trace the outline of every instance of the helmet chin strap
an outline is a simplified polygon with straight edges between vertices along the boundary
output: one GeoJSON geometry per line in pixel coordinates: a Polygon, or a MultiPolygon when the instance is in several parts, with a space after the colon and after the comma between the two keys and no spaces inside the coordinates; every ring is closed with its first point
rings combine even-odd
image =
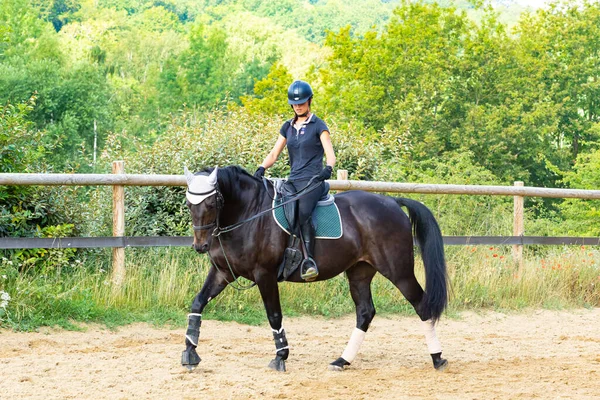
{"type": "Polygon", "coordinates": [[[297,114],[292,105],[290,105],[295,114],[295,119],[297,119],[299,117],[307,117],[310,113],[310,107],[312,100],[313,99],[309,99],[308,102],[308,107],[307,111],[302,114],[297,114]]]}

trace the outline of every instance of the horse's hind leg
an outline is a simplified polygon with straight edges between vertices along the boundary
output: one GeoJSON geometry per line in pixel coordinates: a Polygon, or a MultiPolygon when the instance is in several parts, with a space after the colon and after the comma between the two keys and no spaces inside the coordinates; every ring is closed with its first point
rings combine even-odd
{"type": "Polygon", "coordinates": [[[432,358],[434,368],[439,371],[443,371],[447,368],[448,364],[447,360],[441,357],[442,352],[442,348],[435,331],[435,326],[426,304],[426,295],[412,272],[410,268],[411,273],[401,277],[391,280],[394,284],[411,304],[421,319],[429,352],[432,358]]]}
{"type": "Polygon", "coordinates": [[[196,351],[199,339],[201,322],[201,314],[207,303],[221,293],[228,283],[224,274],[211,267],[201,290],[194,299],[192,305],[190,313],[188,315],[188,326],[185,337],[186,347],[182,354],[182,366],[187,367],[191,372],[202,361],[196,351]]]}
{"type": "Polygon", "coordinates": [[[356,327],[353,332],[349,342],[341,357],[331,363],[329,369],[339,371],[343,370],[345,366],[350,365],[356,356],[363,341],[367,330],[376,313],[372,298],[370,284],[376,272],[376,271],[369,263],[361,262],[348,269],[347,274],[351,295],[356,307],[356,327]]]}

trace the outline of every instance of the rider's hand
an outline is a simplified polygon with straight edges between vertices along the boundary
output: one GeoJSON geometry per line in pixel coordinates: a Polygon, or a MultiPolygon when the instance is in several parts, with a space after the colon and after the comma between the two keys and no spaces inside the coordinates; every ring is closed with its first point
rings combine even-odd
{"type": "Polygon", "coordinates": [[[318,182],[319,181],[323,181],[331,178],[332,172],[332,167],[328,165],[327,166],[323,168],[323,169],[317,177],[318,182]]]}
{"type": "Polygon", "coordinates": [[[255,171],[254,176],[255,177],[259,179],[262,179],[264,177],[265,169],[263,166],[261,166],[255,171]]]}

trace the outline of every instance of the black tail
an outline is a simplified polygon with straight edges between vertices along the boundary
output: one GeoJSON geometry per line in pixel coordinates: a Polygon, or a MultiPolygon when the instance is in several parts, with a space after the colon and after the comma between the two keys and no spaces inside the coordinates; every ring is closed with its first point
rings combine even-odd
{"type": "Polygon", "coordinates": [[[398,204],[407,208],[413,228],[422,256],[425,269],[426,279],[426,286],[425,290],[426,304],[433,320],[437,322],[447,305],[447,277],[442,234],[435,218],[429,209],[420,202],[404,198],[394,198],[398,204]]]}

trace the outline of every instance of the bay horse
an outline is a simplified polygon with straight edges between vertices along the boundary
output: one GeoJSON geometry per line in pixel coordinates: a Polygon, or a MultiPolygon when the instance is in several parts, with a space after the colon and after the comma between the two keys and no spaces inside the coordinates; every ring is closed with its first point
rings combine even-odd
{"type": "MultiPolygon", "coordinates": [[[[355,359],[375,312],[370,285],[377,271],[391,281],[411,304],[422,321],[427,345],[435,369],[441,371],[449,365],[441,356],[442,350],[434,328],[447,304],[447,277],[442,236],[437,221],[429,209],[418,201],[358,191],[348,191],[334,195],[343,223],[343,235],[337,240],[317,240],[314,254],[319,270],[318,280],[327,280],[345,271],[356,310],[356,326],[342,355],[329,365],[329,369],[341,371],[355,359]],[[413,231],[421,252],[426,276],[425,292],[414,276],[413,231]],[[408,217],[400,206],[408,208],[408,217]]],[[[288,242],[288,234],[278,226],[271,213],[273,189],[238,166],[229,166],[224,168],[212,168],[193,174],[185,168],[187,187],[186,197],[194,228],[193,247],[198,253],[208,253],[212,263],[202,289],[194,298],[189,315],[185,341],[186,347],[182,354],[182,365],[192,371],[201,361],[196,351],[200,335],[201,315],[206,305],[240,276],[252,281],[258,287],[275,340],[276,356],[268,366],[276,371],[286,371],[285,363],[290,353],[283,326],[278,284],[278,269],[288,242]]],[[[302,283],[299,268],[286,280],[302,283]]]]}

